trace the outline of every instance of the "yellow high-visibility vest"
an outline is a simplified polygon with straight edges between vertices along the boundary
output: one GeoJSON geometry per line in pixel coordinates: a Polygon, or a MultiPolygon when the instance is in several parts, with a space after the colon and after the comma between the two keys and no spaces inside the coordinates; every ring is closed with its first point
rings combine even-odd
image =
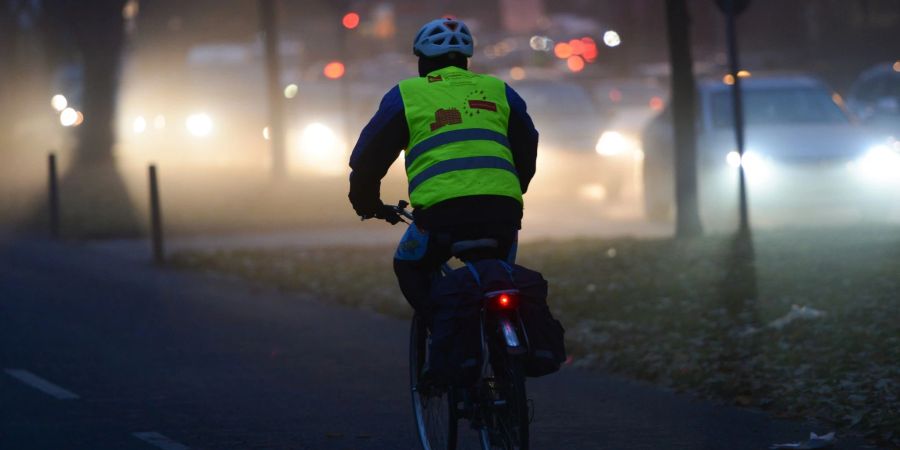
{"type": "Polygon", "coordinates": [[[433,72],[424,77],[410,78],[399,83],[409,131],[409,140],[405,153],[406,170],[409,183],[410,202],[414,207],[425,209],[448,199],[477,195],[496,195],[512,197],[522,203],[522,193],[507,135],[510,109],[506,96],[505,82],[496,78],[450,66],[433,72]]]}

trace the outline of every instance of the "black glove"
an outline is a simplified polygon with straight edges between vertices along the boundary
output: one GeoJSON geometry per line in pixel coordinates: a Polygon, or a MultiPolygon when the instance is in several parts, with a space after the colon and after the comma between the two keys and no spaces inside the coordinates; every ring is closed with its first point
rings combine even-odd
{"type": "Polygon", "coordinates": [[[386,205],[382,205],[378,212],[375,212],[374,217],[384,220],[388,222],[393,225],[395,225],[400,222],[403,221],[401,217],[397,212],[393,206],[386,205]]]}

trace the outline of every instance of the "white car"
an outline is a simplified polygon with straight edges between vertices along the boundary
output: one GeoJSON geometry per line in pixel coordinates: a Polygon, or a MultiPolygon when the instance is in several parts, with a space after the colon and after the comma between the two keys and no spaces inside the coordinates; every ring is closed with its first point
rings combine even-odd
{"type": "MultiPolygon", "coordinates": [[[[731,86],[718,79],[699,82],[696,123],[698,183],[702,218],[708,223],[735,223],[737,205],[738,167],[744,166],[747,181],[749,202],[755,213],[796,212],[806,207],[815,208],[842,205],[851,206],[870,214],[878,214],[896,203],[900,189],[900,145],[858,125],[843,107],[841,98],[817,79],[806,76],[742,78],[746,131],[744,158],[737,155],[732,118],[731,86]]],[[[674,209],[673,136],[671,110],[667,108],[643,130],[645,215],[654,220],[671,219],[674,209]]]]}

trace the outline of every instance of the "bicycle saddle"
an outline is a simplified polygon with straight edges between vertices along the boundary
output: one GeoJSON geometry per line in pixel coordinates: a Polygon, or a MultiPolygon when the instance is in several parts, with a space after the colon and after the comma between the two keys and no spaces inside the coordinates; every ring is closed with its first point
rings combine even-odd
{"type": "Polygon", "coordinates": [[[495,249],[499,247],[499,242],[495,239],[486,238],[482,239],[458,241],[452,244],[451,248],[451,252],[454,256],[458,256],[464,253],[474,250],[478,250],[495,249]]]}

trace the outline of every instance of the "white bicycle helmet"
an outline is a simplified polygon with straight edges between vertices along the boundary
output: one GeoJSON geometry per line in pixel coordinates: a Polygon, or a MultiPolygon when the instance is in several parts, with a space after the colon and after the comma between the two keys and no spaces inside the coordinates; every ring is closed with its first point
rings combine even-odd
{"type": "Polygon", "coordinates": [[[449,18],[443,18],[428,22],[420,30],[415,37],[413,51],[418,56],[433,57],[453,52],[457,52],[469,57],[473,56],[474,45],[472,36],[467,26],[460,20],[449,18]]]}

